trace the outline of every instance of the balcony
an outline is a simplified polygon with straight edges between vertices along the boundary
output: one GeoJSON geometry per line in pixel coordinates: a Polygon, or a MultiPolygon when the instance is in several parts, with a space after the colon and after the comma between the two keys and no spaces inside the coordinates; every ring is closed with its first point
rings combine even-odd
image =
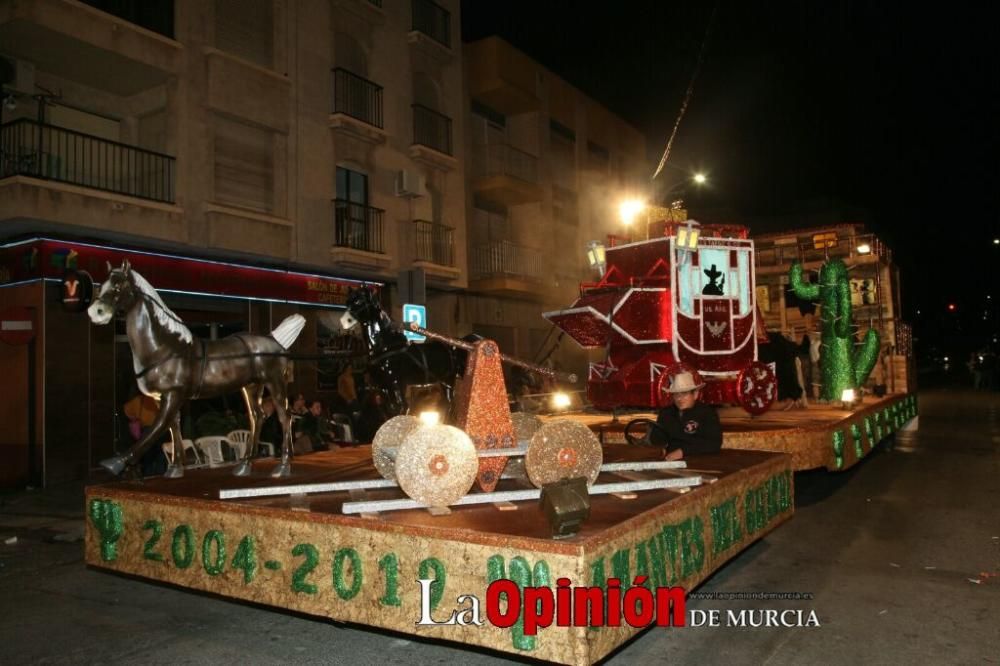
{"type": "Polygon", "coordinates": [[[6,54],[30,63],[37,69],[80,84],[121,96],[131,96],[166,83],[170,77],[181,74],[184,46],[172,39],[173,2],[133,3],[93,2],[96,7],[115,6],[122,18],[83,3],[70,0],[21,0],[7,3],[0,13],[0,41],[6,54]]]}
{"type": "Polygon", "coordinates": [[[25,119],[20,119],[4,124],[0,130],[0,178],[23,176],[60,182],[163,203],[174,203],[175,161],[173,157],[70,130],[25,119]]]}
{"type": "Polygon", "coordinates": [[[541,299],[542,267],[542,256],[539,250],[516,245],[508,240],[490,242],[473,247],[470,259],[470,289],[492,294],[525,298],[541,299]]]}
{"type": "Polygon", "coordinates": [[[386,134],[383,128],[383,91],[382,87],[343,68],[334,68],[332,72],[332,82],[333,96],[330,123],[331,128],[341,133],[369,143],[381,143],[385,141],[386,134]]]}
{"type": "Polygon", "coordinates": [[[335,262],[365,269],[378,269],[387,267],[391,262],[391,258],[385,253],[384,230],[384,210],[342,199],[334,199],[334,243],[330,253],[335,262]]]}
{"type": "Polygon", "coordinates": [[[476,195],[488,200],[508,206],[540,201],[543,196],[543,190],[538,183],[538,161],[535,156],[506,144],[481,144],[474,147],[473,156],[475,175],[473,185],[476,195]]]}
{"type": "Polygon", "coordinates": [[[472,97],[504,115],[511,116],[540,110],[540,100],[537,93],[537,65],[530,58],[499,38],[489,37],[464,46],[463,58],[469,73],[468,80],[469,91],[472,97]]]}
{"type": "Polygon", "coordinates": [[[452,119],[434,110],[419,104],[413,104],[413,143],[410,148],[410,156],[414,159],[435,168],[448,171],[454,169],[457,165],[457,160],[453,157],[452,132],[452,119]]]}
{"type": "Polygon", "coordinates": [[[410,43],[425,50],[432,56],[436,55],[450,57],[452,53],[451,48],[451,21],[450,12],[430,0],[411,0],[411,9],[412,15],[411,30],[408,36],[410,43]]]}
{"type": "Polygon", "coordinates": [[[769,247],[762,247],[758,244],[756,254],[757,274],[764,275],[786,273],[790,265],[796,261],[801,262],[806,270],[818,270],[827,258],[839,258],[853,264],[862,264],[883,262],[892,264],[892,251],[873,234],[863,234],[837,237],[832,231],[829,237],[817,238],[804,243],[775,244],[769,247]]]}
{"type": "Polygon", "coordinates": [[[423,220],[414,220],[415,244],[415,256],[414,265],[422,268],[429,276],[452,280],[458,278],[460,271],[455,267],[454,252],[454,228],[435,222],[423,220]]]}

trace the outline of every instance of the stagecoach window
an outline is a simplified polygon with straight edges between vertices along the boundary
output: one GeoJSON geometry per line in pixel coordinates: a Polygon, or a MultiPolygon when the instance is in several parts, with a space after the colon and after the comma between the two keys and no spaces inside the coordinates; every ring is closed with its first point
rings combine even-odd
{"type": "Polygon", "coordinates": [[[735,251],[735,265],[731,265],[731,248],[701,247],[698,252],[698,264],[686,263],[678,271],[678,307],[681,312],[689,316],[695,316],[694,300],[738,298],[737,312],[742,316],[751,311],[750,277],[751,262],[749,250],[740,249],[735,251]]]}

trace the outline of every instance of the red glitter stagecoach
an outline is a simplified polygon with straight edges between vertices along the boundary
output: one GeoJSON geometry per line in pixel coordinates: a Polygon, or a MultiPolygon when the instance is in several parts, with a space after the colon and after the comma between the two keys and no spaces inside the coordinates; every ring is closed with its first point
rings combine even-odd
{"type": "Polygon", "coordinates": [[[768,341],[755,302],[754,246],[746,227],[731,225],[700,225],[695,221],[657,223],[663,234],[648,240],[606,247],[606,268],[599,282],[581,284],[581,297],[568,309],[542,314],[585,348],[609,350],[604,362],[590,363],[587,388],[588,398],[599,410],[623,407],[659,408],[670,403],[669,377],[681,368],[694,372],[698,381],[706,383],[701,400],[711,404],[738,404],[751,414],[764,413],[777,397],[777,381],[771,367],[757,360],[757,344],[768,341]]]}

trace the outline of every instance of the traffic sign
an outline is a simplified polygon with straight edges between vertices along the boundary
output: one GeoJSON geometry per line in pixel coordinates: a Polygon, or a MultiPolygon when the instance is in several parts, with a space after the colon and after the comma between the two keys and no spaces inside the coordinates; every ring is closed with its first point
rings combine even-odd
{"type": "MultiPolygon", "coordinates": [[[[403,304],[403,319],[405,324],[415,323],[422,328],[427,328],[427,319],[426,308],[424,305],[410,304],[403,304]]],[[[421,342],[425,341],[426,337],[405,329],[404,333],[407,339],[413,342],[421,342]]]]}

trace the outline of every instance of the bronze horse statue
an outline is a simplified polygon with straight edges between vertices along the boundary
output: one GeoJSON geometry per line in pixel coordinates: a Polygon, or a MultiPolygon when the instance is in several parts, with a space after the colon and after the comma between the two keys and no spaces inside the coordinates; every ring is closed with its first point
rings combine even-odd
{"type": "Polygon", "coordinates": [[[298,314],[289,316],[268,336],[238,333],[219,340],[195,339],[181,320],[168,308],[155,290],[126,260],[120,268],[114,269],[108,264],[109,275],[88,311],[91,321],[98,325],[109,324],[117,313],[124,313],[138,387],[143,393],[161,401],[160,409],[150,431],[127,452],[102,461],[101,465],[117,476],[137,463],[148,448],[169,427],[172,441],[172,450],[165,478],[183,477],[183,449],[180,427],[180,409],[188,400],[215,397],[240,390],[247,405],[253,439],[233,475],[244,476],[251,474],[251,461],[257,454],[263,417],[261,401],[265,387],[269,389],[284,432],[281,461],[272,473],[274,477],[290,476],[292,443],[286,404],[286,384],[287,352],[305,325],[305,318],[298,314]]]}

